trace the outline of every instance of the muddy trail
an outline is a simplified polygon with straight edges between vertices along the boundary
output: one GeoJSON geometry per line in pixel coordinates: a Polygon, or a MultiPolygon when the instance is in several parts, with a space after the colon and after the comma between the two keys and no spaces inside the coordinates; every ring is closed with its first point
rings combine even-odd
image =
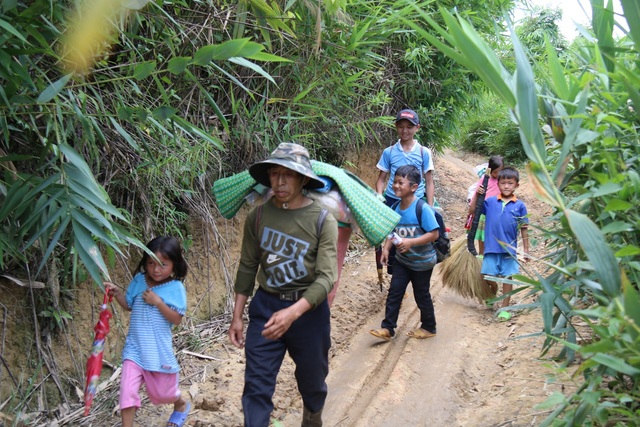
{"type": "MultiPolygon", "coordinates": [[[[329,427],[484,426],[530,426],[538,424],[550,411],[535,408],[554,391],[572,389],[571,380],[553,378],[550,359],[540,359],[542,341],[540,313],[536,310],[519,310],[506,322],[499,321],[494,312],[483,304],[460,297],[442,285],[437,265],[430,285],[436,312],[438,333],[434,338],[423,340],[410,339],[405,333],[419,326],[419,314],[410,287],[402,307],[395,338],[388,342],[382,342],[369,334],[370,329],[378,328],[383,318],[388,276],[381,289],[376,269],[374,251],[359,234],[354,233],[346,258],[339,289],[332,308],[332,346],[330,353],[329,393],[323,415],[324,425],[329,427]]],[[[241,398],[244,376],[244,352],[233,347],[224,333],[223,325],[218,325],[217,338],[198,353],[180,352],[181,389],[193,406],[186,425],[197,427],[234,427],[243,425],[241,398]]],[[[477,180],[473,167],[487,160],[476,155],[449,151],[435,159],[436,198],[443,207],[447,224],[451,229],[452,240],[463,238],[467,207],[467,188],[477,180]]],[[[273,426],[300,426],[302,405],[293,374],[294,364],[286,357],[279,375],[274,397],[273,426]]],[[[71,411],[60,425],[120,426],[120,416],[116,409],[118,378],[115,372],[106,391],[96,397],[95,407],[107,408],[85,419],[80,416],[81,409],[71,411]]],[[[171,412],[171,406],[152,406],[146,398],[136,417],[136,426],[165,426],[171,412]]],[[[352,170],[371,186],[375,183],[378,152],[359,152],[351,160],[352,170]]],[[[535,198],[523,170],[521,184],[516,193],[527,204],[531,223],[542,222],[550,210],[535,198]]],[[[530,230],[532,257],[542,257],[544,249],[535,231],[530,230]]],[[[525,291],[512,296],[512,305],[536,302],[525,291]]],[[[530,275],[541,266],[534,261],[521,273],[530,275]]]]}

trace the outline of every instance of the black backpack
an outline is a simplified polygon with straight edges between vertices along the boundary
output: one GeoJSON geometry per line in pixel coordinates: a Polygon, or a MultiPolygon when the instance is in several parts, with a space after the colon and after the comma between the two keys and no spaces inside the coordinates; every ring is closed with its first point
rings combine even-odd
{"type": "MultiPolygon", "coordinates": [[[[443,261],[450,256],[450,241],[443,217],[439,212],[434,209],[435,217],[439,227],[439,237],[433,243],[437,258],[437,264],[443,261]]],[[[420,227],[426,232],[421,223],[421,218],[423,206],[426,203],[424,199],[419,199],[416,205],[416,214],[420,227]]],[[[399,205],[400,201],[399,201],[390,206],[394,210],[399,205]]]]}

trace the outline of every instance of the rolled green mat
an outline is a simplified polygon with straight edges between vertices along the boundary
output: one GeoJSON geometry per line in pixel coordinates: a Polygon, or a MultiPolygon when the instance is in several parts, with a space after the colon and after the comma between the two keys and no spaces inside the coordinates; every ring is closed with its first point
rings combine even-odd
{"type": "MultiPolygon", "coordinates": [[[[400,215],[395,212],[380,201],[374,191],[361,180],[350,172],[346,172],[342,169],[329,164],[317,161],[312,161],[312,168],[317,175],[329,177],[335,181],[341,194],[348,206],[363,235],[372,246],[379,246],[393,230],[399,221],[400,215]]],[[[212,190],[220,211],[224,218],[231,219],[238,211],[245,202],[245,198],[257,183],[250,175],[248,170],[228,177],[220,179],[215,182],[212,190]]]]}
{"type": "Polygon", "coordinates": [[[223,217],[230,220],[239,210],[245,202],[245,197],[250,193],[252,189],[257,183],[251,176],[248,170],[225,178],[215,180],[212,190],[219,209],[223,217]]]}
{"type": "Polygon", "coordinates": [[[372,246],[379,246],[393,230],[400,219],[400,215],[391,209],[379,200],[375,192],[358,177],[353,177],[342,169],[329,164],[317,161],[312,161],[312,169],[317,175],[327,176],[335,181],[339,188],[340,192],[350,209],[363,235],[372,246]]]}

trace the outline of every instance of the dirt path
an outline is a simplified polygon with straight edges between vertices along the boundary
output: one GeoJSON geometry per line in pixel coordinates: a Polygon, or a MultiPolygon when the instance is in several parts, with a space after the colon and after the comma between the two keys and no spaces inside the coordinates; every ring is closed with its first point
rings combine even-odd
{"type": "MultiPolygon", "coordinates": [[[[385,291],[381,292],[378,284],[373,249],[354,239],[348,253],[339,290],[332,311],[332,346],[328,381],[329,393],[324,413],[325,426],[355,427],[458,426],[529,426],[538,424],[548,413],[533,407],[554,392],[572,385],[548,378],[550,361],[539,360],[542,338],[538,335],[541,325],[539,311],[522,310],[508,322],[499,322],[493,312],[477,302],[464,299],[443,288],[437,267],[431,283],[438,327],[438,337],[426,340],[408,339],[406,332],[418,326],[418,312],[411,291],[403,303],[396,338],[384,344],[367,332],[379,326],[384,314],[385,291]]],[[[182,389],[195,404],[187,425],[198,427],[220,426],[225,427],[241,426],[243,422],[240,400],[244,373],[244,352],[232,347],[224,337],[204,352],[210,359],[182,356],[182,389]]],[[[466,210],[466,188],[475,181],[473,167],[483,160],[475,156],[448,153],[436,160],[436,196],[445,209],[445,217],[454,239],[462,237],[466,210]]],[[[276,388],[273,417],[278,426],[299,426],[302,409],[294,378],[292,362],[287,357],[281,370],[276,388]]],[[[540,222],[548,210],[535,198],[525,177],[516,193],[528,204],[532,222],[540,222]]],[[[163,425],[170,413],[170,407],[155,407],[146,403],[137,418],[138,425],[163,425]]],[[[378,153],[362,153],[352,164],[364,166],[356,171],[367,183],[375,181],[375,171],[370,169],[378,153]]],[[[522,292],[511,299],[514,304],[534,303],[531,297],[522,292]]],[[[532,232],[532,255],[540,257],[540,245],[532,232]]],[[[118,425],[116,416],[99,425],[118,425]]]]}

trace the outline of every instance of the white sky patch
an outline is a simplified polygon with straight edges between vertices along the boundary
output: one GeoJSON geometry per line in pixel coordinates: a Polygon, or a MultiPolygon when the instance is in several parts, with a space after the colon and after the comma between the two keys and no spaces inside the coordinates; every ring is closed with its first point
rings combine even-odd
{"type": "MultiPolygon", "coordinates": [[[[591,6],[589,0],[523,0],[534,6],[539,6],[562,10],[562,20],[558,23],[560,31],[567,40],[573,40],[579,33],[576,26],[576,23],[586,28],[590,27],[591,17],[591,6]]],[[[622,13],[622,8],[619,0],[614,0],[614,13],[622,13]]],[[[515,19],[519,20],[525,15],[521,10],[515,9],[515,19]]],[[[617,27],[613,32],[618,36],[624,35],[617,27]]],[[[609,0],[605,0],[605,7],[608,1],[609,0]]],[[[622,19],[616,18],[617,22],[622,19]]]]}

